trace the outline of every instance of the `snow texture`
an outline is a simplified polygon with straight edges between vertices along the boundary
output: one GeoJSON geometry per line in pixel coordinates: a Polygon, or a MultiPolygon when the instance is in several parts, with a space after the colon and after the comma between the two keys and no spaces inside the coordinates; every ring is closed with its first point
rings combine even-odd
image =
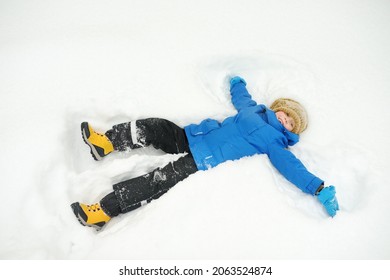
{"type": "Polygon", "coordinates": [[[388,176],[389,160],[390,78],[390,2],[385,0],[312,0],[284,1],[247,0],[243,1],[191,0],[77,1],[12,0],[0,2],[0,110],[1,150],[0,259],[368,259],[390,259],[390,186],[388,176]],[[299,143],[291,149],[310,171],[326,181],[326,185],[335,185],[341,209],[335,218],[328,217],[316,198],[303,193],[279,175],[264,154],[224,163],[213,169],[196,173],[180,183],[159,199],[137,210],[115,218],[100,232],[79,225],[69,206],[74,202],[95,203],[112,190],[112,185],[123,180],[144,174],[177,158],[152,148],[112,154],[99,163],[93,160],[80,134],[80,122],[87,121],[101,133],[116,124],[147,117],[166,118],[182,126],[209,118],[220,120],[235,114],[229,95],[228,78],[238,74],[246,79],[250,93],[257,102],[269,105],[277,97],[289,97],[299,100],[308,110],[309,124],[299,143]]]}

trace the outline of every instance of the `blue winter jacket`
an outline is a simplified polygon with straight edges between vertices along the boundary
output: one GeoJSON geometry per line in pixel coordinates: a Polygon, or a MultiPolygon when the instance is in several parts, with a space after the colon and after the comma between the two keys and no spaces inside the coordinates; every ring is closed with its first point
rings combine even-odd
{"type": "Polygon", "coordinates": [[[283,126],[277,119],[275,113],[264,105],[258,105],[247,91],[245,80],[241,79],[232,80],[230,90],[233,104],[238,112],[235,116],[226,118],[222,123],[211,119],[207,119],[198,124],[193,124],[189,125],[184,128],[189,142],[190,149],[199,170],[206,170],[228,160],[235,160],[247,156],[251,156],[257,154],[267,154],[270,160],[277,170],[288,180],[299,188],[304,192],[314,195],[316,191],[323,181],[309,172],[300,161],[286,148],[295,144],[299,141],[299,136],[286,130],[283,126]]]}

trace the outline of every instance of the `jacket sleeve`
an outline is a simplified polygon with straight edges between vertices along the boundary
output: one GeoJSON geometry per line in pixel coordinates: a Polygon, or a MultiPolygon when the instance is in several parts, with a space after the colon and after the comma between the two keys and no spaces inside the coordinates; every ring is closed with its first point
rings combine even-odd
{"type": "Polygon", "coordinates": [[[239,77],[234,77],[230,82],[230,91],[232,99],[232,102],[235,108],[239,111],[244,108],[252,106],[256,106],[257,104],[252,98],[252,97],[249,93],[246,88],[246,84],[245,80],[239,77]]]}
{"type": "Polygon", "coordinates": [[[321,179],[309,172],[299,159],[296,158],[290,150],[285,149],[278,145],[274,144],[269,146],[269,150],[268,155],[271,162],[274,166],[285,178],[296,186],[304,192],[313,195],[315,194],[320,185],[324,183],[321,179]]]}

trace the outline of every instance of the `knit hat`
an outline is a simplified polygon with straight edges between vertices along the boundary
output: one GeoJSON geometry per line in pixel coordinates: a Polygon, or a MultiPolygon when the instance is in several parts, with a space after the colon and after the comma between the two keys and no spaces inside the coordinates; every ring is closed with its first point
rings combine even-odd
{"type": "Polygon", "coordinates": [[[275,112],[280,111],[286,112],[284,113],[288,114],[291,118],[292,117],[295,123],[292,132],[296,134],[300,134],[302,132],[307,128],[308,122],[308,118],[306,110],[303,107],[300,103],[294,100],[286,98],[280,98],[276,100],[275,100],[269,108],[275,112]]]}

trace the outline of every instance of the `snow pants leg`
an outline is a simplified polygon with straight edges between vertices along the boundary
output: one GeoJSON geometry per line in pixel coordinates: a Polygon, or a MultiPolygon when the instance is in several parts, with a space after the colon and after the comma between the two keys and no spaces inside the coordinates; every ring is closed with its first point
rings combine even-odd
{"type": "Polygon", "coordinates": [[[112,217],[131,211],[153,200],[158,198],[179,182],[183,180],[198,170],[195,162],[189,150],[187,138],[183,129],[166,120],[160,119],[146,119],[146,120],[135,121],[135,125],[130,123],[121,124],[113,127],[113,130],[108,132],[108,137],[115,143],[114,146],[118,151],[143,147],[151,145],[168,153],[182,153],[187,152],[188,154],[175,161],[144,175],[121,182],[113,186],[114,191],[103,198],[100,203],[105,213],[112,217]],[[134,129],[137,133],[133,133],[134,129]]]}
{"type": "Polygon", "coordinates": [[[171,154],[175,154],[189,152],[188,141],[184,130],[175,124],[167,120],[158,118],[149,118],[120,124],[113,126],[113,128],[105,133],[113,144],[115,150],[120,151],[125,151],[138,148],[145,147],[152,145],[155,149],[160,149],[165,152],[171,154]]]}

